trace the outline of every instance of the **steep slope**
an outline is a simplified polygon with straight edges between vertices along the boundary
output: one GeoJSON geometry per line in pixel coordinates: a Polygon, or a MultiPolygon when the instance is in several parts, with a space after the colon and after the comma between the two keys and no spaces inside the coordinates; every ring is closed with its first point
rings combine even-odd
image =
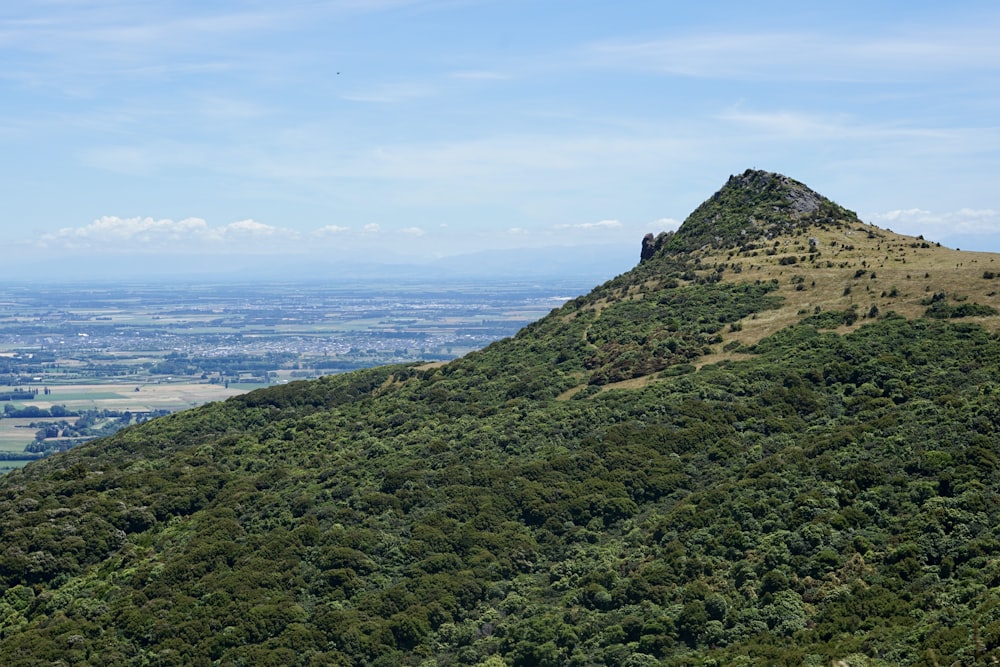
{"type": "Polygon", "coordinates": [[[0,662],[7,664],[303,665],[490,664],[526,665],[603,664],[883,665],[990,664],[1000,656],[1000,505],[997,501],[1000,345],[996,337],[994,255],[958,252],[873,227],[790,178],[752,170],[732,179],[672,234],[651,241],[638,267],[566,305],[512,337],[447,365],[380,368],[260,391],[149,423],[27,467],[0,480],[0,662]]]}
{"type": "Polygon", "coordinates": [[[859,221],[856,214],[839,206],[801,183],[780,174],[753,170],[748,170],[741,175],[731,176],[726,185],[700,206],[688,217],[676,234],[664,234],[656,240],[652,251],[690,252],[701,249],[739,247],[745,251],[760,247],[779,236],[789,235],[807,228],[830,230],[844,229],[859,221]]]}

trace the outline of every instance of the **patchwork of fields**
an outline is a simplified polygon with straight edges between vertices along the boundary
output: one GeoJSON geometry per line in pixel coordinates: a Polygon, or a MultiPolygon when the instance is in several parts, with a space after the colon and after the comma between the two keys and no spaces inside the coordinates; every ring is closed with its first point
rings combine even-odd
{"type": "MultiPolygon", "coordinates": [[[[0,289],[0,394],[16,395],[17,399],[0,401],[0,456],[19,456],[27,446],[49,451],[161,414],[220,400],[264,386],[384,364],[449,360],[512,334],[590,286],[567,281],[542,284],[483,282],[444,285],[363,283],[335,286],[313,284],[259,285],[189,285],[17,286],[0,289]]],[[[0,469],[24,464],[24,460],[0,460],[0,469]]]]}

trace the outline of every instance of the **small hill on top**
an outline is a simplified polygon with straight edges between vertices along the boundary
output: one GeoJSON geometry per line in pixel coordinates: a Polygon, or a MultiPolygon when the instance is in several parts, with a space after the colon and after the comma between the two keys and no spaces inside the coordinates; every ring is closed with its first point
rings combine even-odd
{"type": "Polygon", "coordinates": [[[988,665],[1000,660],[1000,361],[997,254],[962,252],[865,224],[855,214],[783,175],[749,170],[730,179],[673,233],[645,239],[636,268],[563,305],[516,335],[450,363],[383,367],[262,390],[155,420],[28,466],[0,479],[0,663],[12,665],[851,665],[988,665]]]}

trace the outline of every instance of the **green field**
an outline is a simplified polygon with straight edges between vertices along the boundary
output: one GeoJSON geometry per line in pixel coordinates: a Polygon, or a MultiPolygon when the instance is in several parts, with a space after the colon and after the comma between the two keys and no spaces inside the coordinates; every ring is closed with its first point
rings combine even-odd
{"type": "MultiPolygon", "coordinates": [[[[24,447],[34,440],[35,433],[35,429],[28,428],[28,424],[36,420],[33,419],[19,419],[5,418],[0,420],[0,451],[23,451],[24,447]]],[[[12,462],[4,461],[0,461],[0,466],[12,462]]]]}
{"type": "Polygon", "coordinates": [[[63,392],[57,387],[52,389],[52,393],[45,397],[45,403],[60,404],[63,402],[71,402],[104,400],[126,398],[124,394],[113,392],[101,391],[97,388],[105,388],[105,385],[96,385],[94,391],[71,391],[63,392]]]}
{"type": "MultiPolygon", "coordinates": [[[[63,387],[55,386],[49,395],[39,395],[35,400],[4,403],[14,410],[32,406],[46,410],[55,405],[62,406],[74,413],[82,413],[89,410],[129,411],[135,413],[150,412],[158,410],[178,411],[250,391],[266,385],[243,383],[233,383],[230,388],[195,380],[184,380],[175,382],[164,382],[142,386],[138,392],[134,383],[121,383],[121,391],[109,391],[109,381],[92,384],[76,384],[63,387]]],[[[78,417],[69,417],[0,418],[0,451],[23,452],[25,447],[34,441],[37,427],[30,427],[31,423],[67,421],[72,424],[78,417]]],[[[0,460],[0,474],[5,466],[20,467],[25,462],[0,460]]]]}
{"type": "Polygon", "coordinates": [[[40,408],[47,408],[53,405],[63,405],[71,410],[101,409],[143,411],[162,409],[175,410],[183,409],[214,400],[220,400],[263,386],[255,384],[233,383],[230,388],[193,379],[186,379],[170,382],[166,381],[138,386],[134,380],[121,382],[119,391],[109,391],[109,384],[77,384],[53,388],[51,394],[38,397],[30,403],[40,408]]]}

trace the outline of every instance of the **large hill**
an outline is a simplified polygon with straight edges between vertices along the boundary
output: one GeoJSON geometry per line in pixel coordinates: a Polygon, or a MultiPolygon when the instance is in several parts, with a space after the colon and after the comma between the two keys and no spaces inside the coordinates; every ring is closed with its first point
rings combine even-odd
{"type": "Polygon", "coordinates": [[[1000,265],[996,255],[956,251],[862,223],[854,214],[786,176],[752,170],[732,178],[672,233],[645,239],[637,266],[505,340],[445,365],[385,367],[263,390],[149,422],[8,474],[0,482],[0,665],[987,665],[1000,659],[1000,505],[998,501],[1000,394],[1000,265]]]}

